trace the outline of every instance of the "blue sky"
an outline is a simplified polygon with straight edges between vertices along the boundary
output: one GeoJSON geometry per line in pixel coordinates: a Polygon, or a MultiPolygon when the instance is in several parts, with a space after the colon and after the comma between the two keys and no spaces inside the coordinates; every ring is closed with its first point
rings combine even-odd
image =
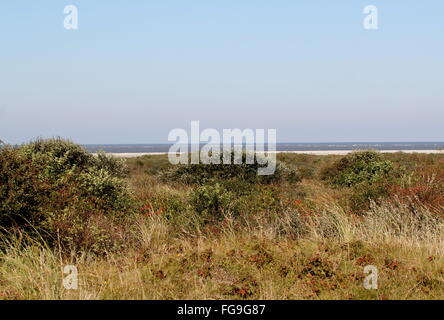
{"type": "Polygon", "coordinates": [[[192,120],[199,120],[202,128],[276,128],[279,142],[410,141],[444,141],[444,2],[440,0],[364,0],[274,0],[152,0],[148,1],[88,0],[44,0],[40,1],[1,0],[0,8],[0,139],[12,143],[21,143],[36,137],[62,136],[80,143],[165,143],[170,130],[176,128],[188,129],[192,120]],[[71,4],[76,5],[79,11],[79,31],[70,31],[63,29],[64,7],[71,4]],[[376,5],[379,10],[379,29],[370,31],[362,27],[365,5],[376,5]]]}

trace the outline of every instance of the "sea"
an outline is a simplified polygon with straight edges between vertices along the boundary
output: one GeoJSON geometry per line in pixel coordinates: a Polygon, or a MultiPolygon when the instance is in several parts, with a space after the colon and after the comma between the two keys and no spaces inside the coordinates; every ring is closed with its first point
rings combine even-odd
{"type": "MultiPolygon", "coordinates": [[[[276,147],[276,151],[329,151],[352,150],[397,150],[401,151],[406,150],[444,150],[444,142],[363,142],[330,143],[326,142],[324,143],[277,143],[276,147]]],[[[103,151],[109,153],[167,153],[173,144],[86,144],[88,145],[83,145],[86,150],[92,153],[103,151]]]]}

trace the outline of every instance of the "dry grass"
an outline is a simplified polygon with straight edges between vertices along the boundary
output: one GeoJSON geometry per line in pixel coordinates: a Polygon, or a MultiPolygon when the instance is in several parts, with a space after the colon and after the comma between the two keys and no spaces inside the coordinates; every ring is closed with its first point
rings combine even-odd
{"type": "MultiPolygon", "coordinates": [[[[194,237],[173,237],[167,221],[159,216],[140,218],[137,222],[140,245],[121,253],[111,253],[105,257],[79,256],[67,260],[52,250],[36,243],[22,247],[19,241],[12,243],[0,257],[0,296],[5,299],[236,299],[248,298],[259,299],[444,299],[444,281],[443,224],[435,224],[429,229],[424,229],[401,207],[373,207],[371,215],[357,222],[336,208],[327,208],[323,214],[308,221],[304,238],[279,237],[280,228],[271,225],[233,230],[229,224],[217,235],[194,237]],[[79,290],[65,290],[62,285],[63,267],[68,264],[75,264],[79,271],[79,290]],[[363,286],[363,267],[370,264],[379,268],[379,290],[366,290],[363,286]],[[400,221],[406,228],[398,229],[400,221]],[[315,259],[318,263],[311,263],[315,259]]],[[[292,217],[286,217],[280,222],[284,224],[292,217]]]]}

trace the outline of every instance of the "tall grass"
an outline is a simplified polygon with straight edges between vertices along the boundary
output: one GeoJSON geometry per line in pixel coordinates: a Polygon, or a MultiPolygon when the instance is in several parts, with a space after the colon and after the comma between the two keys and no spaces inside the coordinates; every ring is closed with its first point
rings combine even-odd
{"type": "Polygon", "coordinates": [[[219,299],[223,298],[290,299],[322,299],[433,298],[444,298],[443,281],[443,223],[436,223],[436,217],[424,210],[420,216],[405,205],[386,204],[372,207],[367,216],[357,220],[336,206],[325,206],[322,214],[313,216],[298,225],[293,225],[297,211],[289,211],[273,222],[264,215],[257,216],[255,220],[235,227],[230,215],[214,234],[202,234],[197,237],[178,236],[166,219],[160,216],[140,217],[136,222],[136,236],[140,241],[122,253],[111,253],[101,258],[86,255],[67,257],[38,242],[15,238],[3,243],[0,259],[0,297],[8,299],[219,299]],[[363,288],[363,266],[367,264],[372,264],[380,268],[380,290],[370,291],[363,288]],[[62,287],[63,267],[68,264],[75,264],[79,271],[79,290],[67,290],[62,287]],[[322,262],[319,270],[313,267],[312,275],[303,270],[312,268],[310,261],[317,256],[322,262]],[[326,278],[317,274],[326,268],[334,274],[326,278]]]}

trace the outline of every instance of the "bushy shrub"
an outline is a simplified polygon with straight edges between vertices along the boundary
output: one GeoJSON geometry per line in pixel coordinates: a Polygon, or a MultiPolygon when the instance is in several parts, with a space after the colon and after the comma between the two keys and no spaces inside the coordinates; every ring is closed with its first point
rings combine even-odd
{"type": "Polygon", "coordinates": [[[98,169],[93,167],[79,174],[78,181],[79,181],[78,190],[81,196],[97,198],[97,206],[101,209],[115,211],[123,210],[127,209],[130,205],[129,201],[131,200],[130,192],[127,187],[126,182],[119,177],[104,169],[98,169]]]}
{"type": "MultiPolygon", "coordinates": [[[[96,158],[81,147],[71,142],[59,139],[39,140],[21,146],[17,148],[7,147],[0,148],[0,227],[9,228],[13,226],[28,230],[37,230],[51,241],[57,238],[58,242],[73,248],[70,242],[74,239],[84,239],[86,234],[94,234],[98,232],[92,230],[98,227],[97,222],[105,227],[107,218],[111,227],[116,218],[133,211],[133,197],[122,177],[126,174],[123,163],[119,160],[100,155],[96,158]],[[83,221],[77,226],[76,221],[83,221]]],[[[93,240],[76,242],[75,247],[79,247],[79,243],[92,244],[93,240]]],[[[103,228],[99,228],[101,234],[103,239],[103,228]]]]}
{"type": "Polygon", "coordinates": [[[334,186],[350,188],[349,197],[350,208],[357,213],[361,213],[369,209],[371,201],[376,201],[389,196],[390,184],[394,182],[397,176],[400,174],[401,170],[396,168],[392,162],[388,160],[384,160],[381,154],[375,151],[361,151],[351,153],[323,169],[321,173],[321,178],[334,186]]]}
{"type": "Polygon", "coordinates": [[[250,191],[240,195],[236,192],[236,212],[238,212],[245,217],[249,215],[256,215],[261,212],[275,213],[280,211],[281,207],[281,203],[282,189],[276,186],[272,185],[258,185],[250,189],[250,191]]]}
{"type": "Polygon", "coordinates": [[[34,165],[33,161],[17,150],[10,147],[4,147],[0,149],[0,227],[7,228],[18,225],[19,226],[37,219],[37,214],[39,206],[44,203],[50,193],[50,185],[47,180],[41,177],[40,172],[40,168],[34,165]]]}
{"type": "MultiPolygon", "coordinates": [[[[282,181],[297,182],[302,179],[298,171],[290,168],[281,163],[277,163],[275,172],[271,175],[258,175],[258,169],[266,166],[261,164],[255,159],[253,164],[246,164],[247,153],[242,153],[242,162],[239,164],[234,164],[233,161],[229,164],[223,164],[221,155],[221,164],[199,164],[177,165],[171,168],[164,170],[160,173],[160,177],[163,181],[172,182],[178,182],[186,184],[205,184],[210,181],[232,179],[239,179],[251,183],[257,183],[266,184],[282,182],[282,181]]],[[[234,158],[234,152],[231,153],[232,161],[234,158]]]]}
{"type": "Polygon", "coordinates": [[[94,167],[99,170],[103,169],[104,170],[113,176],[119,178],[124,178],[128,176],[129,170],[125,163],[124,159],[120,159],[113,156],[110,156],[100,151],[94,159],[93,164],[94,167]]]}
{"type": "Polygon", "coordinates": [[[50,139],[46,140],[40,139],[31,142],[20,147],[18,151],[31,161],[36,166],[40,167],[40,175],[54,182],[69,173],[74,173],[78,170],[81,171],[93,165],[94,159],[92,155],[87,152],[80,146],[68,141],[59,138],[55,139],[50,139]]]}
{"type": "Polygon", "coordinates": [[[370,183],[366,182],[356,185],[351,191],[349,198],[350,202],[350,206],[353,212],[358,213],[362,213],[368,210],[372,201],[376,202],[389,196],[390,194],[390,186],[384,181],[379,181],[375,183],[370,183]]]}
{"type": "Polygon", "coordinates": [[[387,160],[382,159],[381,154],[374,151],[364,151],[360,152],[354,152],[342,158],[331,166],[324,169],[321,175],[322,179],[326,180],[335,185],[346,187],[352,187],[362,183],[367,183],[371,184],[385,178],[393,172],[394,168],[393,163],[387,160]]]}
{"type": "Polygon", "coordinates": [[[73,173],[86,170],[93,168],[99,169],[103,169],[115,177],[123,178],[128,175],[128,170],[123,160],[107,155],[103,152],[99,152],[96,157],[89,153],[81,146],[66,140],[58,138],[46,140],[39,139],[23,145],[19,148],[20,152],[28,158],[32,160],[32,162],[45,168],[41,173],[54,182],[68,173],[73,173]]]}
{"type": "Polygon", "coordinates": [[[218,183],[211,185],[207,185],[199,186],[192,192],[190,202],[195,211],[200,215],[204,215],[210,218],[220,219],[223,218],[224,213],[228,213],[233,212],[236,208],[236,198],[235,194],[227,190],[218,183]]]}

